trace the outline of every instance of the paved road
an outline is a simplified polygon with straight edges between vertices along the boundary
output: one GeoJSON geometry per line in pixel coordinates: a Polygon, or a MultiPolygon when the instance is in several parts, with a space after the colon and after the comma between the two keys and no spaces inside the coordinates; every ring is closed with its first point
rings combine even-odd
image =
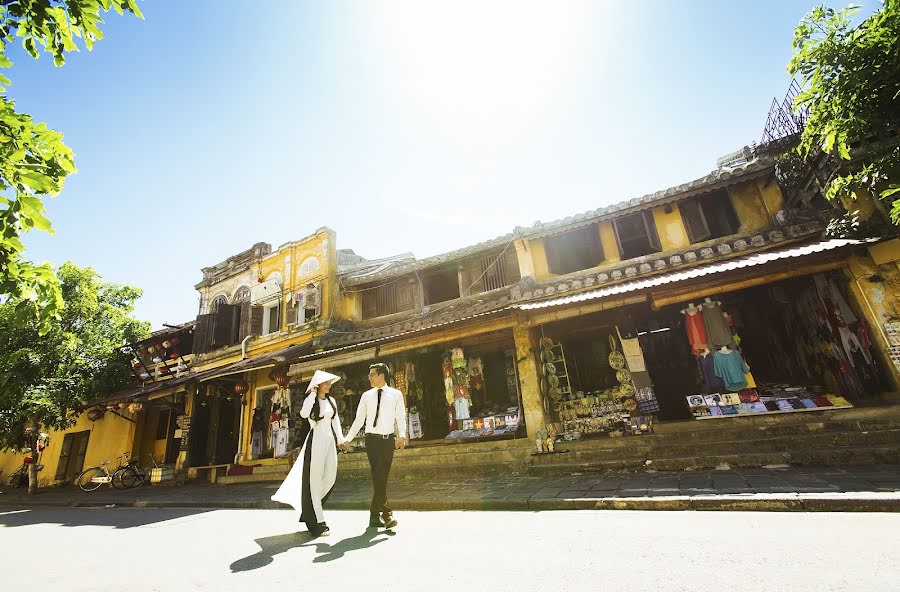
{"type": "Polygon", "coordinates": [[[313,541],[295,524],[292,510],[78,509],[0,509],[0,547],[3,551],[4,590],[30,589],[33,577],[41,590],[112,591],[266,590],[468,591],[675,590],[708,591],[790,590],[794,592],[836,590],[897,590],[900,516],[888,514],[677,512],[398,512],[400,525],[395,534],[364,529],[367,514],[356,511],[332,511],[327,514],[332,536],[313,541]]]}

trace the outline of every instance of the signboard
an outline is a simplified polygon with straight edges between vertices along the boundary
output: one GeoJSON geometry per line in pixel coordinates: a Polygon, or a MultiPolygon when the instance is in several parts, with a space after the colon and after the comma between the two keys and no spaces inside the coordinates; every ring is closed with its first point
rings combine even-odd
{"type": "Polygon", "coordinates": [[[176,417],[176,435],[180,434],[180,439],[179,452],[187,452],[189,445],[189,437],[191,418],[185,415],[180,415],[176,417]]]}

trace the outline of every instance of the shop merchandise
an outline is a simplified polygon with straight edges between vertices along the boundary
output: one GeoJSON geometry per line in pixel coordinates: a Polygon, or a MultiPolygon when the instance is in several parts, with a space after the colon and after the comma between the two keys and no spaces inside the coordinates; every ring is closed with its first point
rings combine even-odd
{"type": "Polygon", "coordinates": [[[721,405],[738,405],[742,402],[738,393],[723,393],[721,396],[721,405]]]}
{"type": "Polygon", "coordinates": [[[715,374],[721,378],[724,382],[727,390],[736,391],[742,390],[748,386],[746,374],[750,369],[744,362],[739,352],[723,348],[713,353],[715,374]]]}
{"type": "Polygon", "coordinates": [[[681,311],[684,316],[684,323],[689,342],[691,345],[693,355],[697,355],[703,350],[708,350],[709,348],[701,307],[695,307],[693,303],[690,303],[687,308],[681,311]]]}
{"type": "Polygon", "coordinates": [[[715,360],[711,351],[698,357],[698,363],[700,367],[704,383],[709,392],[713,392],[725,389],[725,384],[721,377],[717,376],[715,370],[715,360]]]}
{"type": "Polygon", "coordinates": [[[714,302],[708,298],[702,305],[702,313],[705,329],[707,339],[711,348],[717,348],[726,347],[736,349],[736,345],[731,330],[718,302],[714,302]]]}
{"type": "Polygon", "coordinates": [[[645,363],[642,351],[637,337],[630,339],[623,338],[617,327],[617,332],[619,336],[622,347],[622,353],[624,356],[629,370],[633,373],[646,371],[645,363]]]}
{"type": "Polygon", "coordinates": [[[461,396],[456,398],[454,402],[455,418],[457,421],[462,420],[469,419],[469,401],[467,397],[461,396]]]}
{"type": "Polygon", "coordinates": [[[411,407],[408,414],[408,433],[411,440],[423,438],[423,432],[419,414],[417,407],[411,407]]]}

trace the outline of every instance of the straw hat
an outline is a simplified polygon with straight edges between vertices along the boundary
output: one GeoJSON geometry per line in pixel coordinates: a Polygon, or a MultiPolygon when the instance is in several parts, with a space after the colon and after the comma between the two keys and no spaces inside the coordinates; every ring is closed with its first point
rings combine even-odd
{"type": "Polygon", "coordinates": [[[306,391],[308,393],[312,392],[314,388],[323,383],[328,382],[336,382],[341,379],[339,376],[320,370],[316,370],[312,378],[306,391]]]}

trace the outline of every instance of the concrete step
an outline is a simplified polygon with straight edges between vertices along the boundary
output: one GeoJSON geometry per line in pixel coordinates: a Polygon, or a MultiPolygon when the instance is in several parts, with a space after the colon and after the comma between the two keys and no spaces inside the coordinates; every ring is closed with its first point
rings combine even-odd
{"type": "Polygon", "coordinates": [[[255,473],[247,475],[238,475],[221,477],[216,480],[217,484],[250,483],[255,482],[278,481],[283,481],[289,472],[287,470],[282,472],[275,472],[255,473]]]}

